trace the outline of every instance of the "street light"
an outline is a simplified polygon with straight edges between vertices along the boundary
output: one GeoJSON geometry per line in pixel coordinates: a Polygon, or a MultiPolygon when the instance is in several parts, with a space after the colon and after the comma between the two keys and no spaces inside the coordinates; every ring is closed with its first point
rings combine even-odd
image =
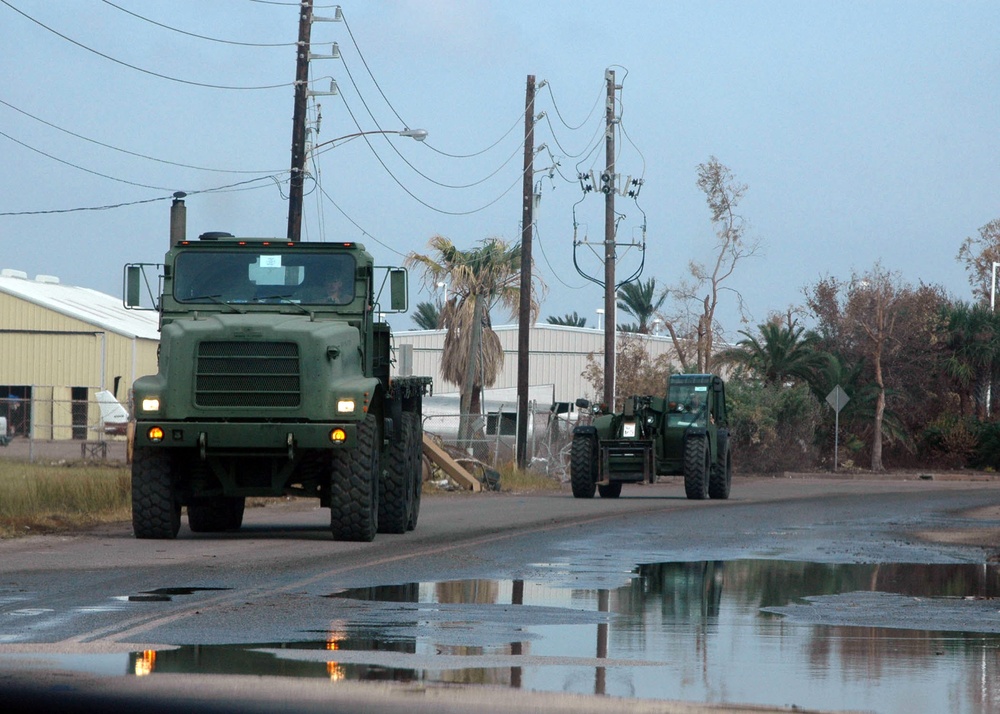
{"type": "Polygon", "coordinates": [[[338,142],[345,141],[367,135],[388,135],[393,134],[404,137],[411,138],[417,141],[424,141],[429,133],[426,130],[405,128],[401,130],[373,130],[356,132],[335,138],[321,143],[311,149],[312,153],[325,146],[329,146],[338,142]]]}
{"type": "Polygon", "coordinates": [[[435,292],[437,299],[439,309],[447,302],[448,284],[445,282],[436,282],[435,286],[436,288],[435,292]]]}
{"type": "Polygon", "coordinates": [[[996,262],[992,262],[991,294],[991,311],[995,312],[996,292],[997,271],[1000,266],[1000,263],[996,262]]]}
{"type": "MultiPolygon", "coordinates": [[[[1000,267],[1000,263],[996,262],[992,262],[991,289],[991,297],[990,301],[991,307],[991,312],[995,313],[996,295],[997,271],[998,267],[1000,267]]],[[[992,414],[992,378],[987,388],[986,403],[986,413],[988,417],[992,414]]]]}
{"type": "MultiPolygon", "coordinates": [[[[378,134],[386,135],[393,134],[422,141],[427,137],[428,131],[421,129],[413,129],[405,128],[401,130],[373,130],[356,132],[335,138],[319,144],[306,151],[299,154],[301,162],[296,170],[294,162],[289,192],[288,227],[287,239],[291,242],[296,242],[300,239],[303,195],[303,176],[304,161],[309,153],[325,146],[331,147],[336,142],[348,140],[362,136],[378,134]]],[[[295,158],[294,146],[293,148],[293,163],[295,158]]]]}

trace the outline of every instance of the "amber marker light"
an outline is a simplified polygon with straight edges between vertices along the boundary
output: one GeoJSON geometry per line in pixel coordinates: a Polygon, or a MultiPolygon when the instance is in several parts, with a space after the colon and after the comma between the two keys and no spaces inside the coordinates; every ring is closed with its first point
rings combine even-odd
{"type": "Polygon", "coordinates": [[[337,443],[343,443],[346,439],[346,433],[344,429],[340,428],[334,428],[330,433],[329,437],[332,442],[337,443]]]}
{"type": "Polygon", "coordinates": [[[164,430],[158,426],[154,426],[149,428],[147,435],[150,441],[156,443],[161,442],[164,437],[164,430]]]}

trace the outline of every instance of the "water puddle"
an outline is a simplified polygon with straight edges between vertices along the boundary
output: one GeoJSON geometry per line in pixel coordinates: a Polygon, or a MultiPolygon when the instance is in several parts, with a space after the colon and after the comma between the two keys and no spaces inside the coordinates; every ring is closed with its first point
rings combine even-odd
{"type": "Polygon", "coordinates": [[[407,584],[351,590],[330,594],[331,623],[323,632],[299,632],[298,641],[185,647],[131,654],[127,672],[138,675],[173,672],[323,677],[332,680],[383,680],[500,685],[540,691],[560,691],[632,697],[892,712],[932,711],[973,712],[1000,708],[1000,575],[995,565],[845,564],[747,560],[640,565],[622,587],[589,590],[539,581],[483,580],[407,584]]]}
{"type": "Polygon", "coordinates": [[[120,596],[117,599],[129,602],[171,602],[175,596],[191,595],[199,592],[228,590],[228,588],[198,587],[168,587],[143,592],[126,596],[120,596]]]}

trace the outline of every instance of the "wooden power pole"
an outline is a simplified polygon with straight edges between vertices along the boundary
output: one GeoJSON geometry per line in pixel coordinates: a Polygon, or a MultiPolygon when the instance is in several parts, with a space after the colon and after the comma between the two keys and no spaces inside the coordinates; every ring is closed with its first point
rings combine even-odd
{"type": "Polygon", "coordinates": [[[604,349],[604,402],[611,411],[615,409],[616,345],[616,292],[615,279],[616,256],[615,233],[615,125],[615,71],[608,69],[606,73],[607,92],[606,123],[606,168],[601,177],[601,189],[605,194],[605,225],[604,258],[605,276],[604,280],[605,292],[604,310],[605,320],[604,349]]]}
{"type": "Polygon", "coordinates": [[[309,59],[313,13],[312,0],[302,0],[297,47],[297,53],[291,158],[287,236],[288,241],[295,242],[300,241],[305,167],[306,122],[308,91],[308,81],[309,59]]]}
{"type": "Polygon", "coordinates": [[[520,273],[517,389],[517,405],[516,459],[518,467],[523,469],[526,465],[526,451],[529,392],[529,340],[531,325],[532,247],[534,191],[534,143],[533,139],[535,84],[535,75],[528,75],[526,84],[524,160],[523,169],[523,190],[520,273]]]}

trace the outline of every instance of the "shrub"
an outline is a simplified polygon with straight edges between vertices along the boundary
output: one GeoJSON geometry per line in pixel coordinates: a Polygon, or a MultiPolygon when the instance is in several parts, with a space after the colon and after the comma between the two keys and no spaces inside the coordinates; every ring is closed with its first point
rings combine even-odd
{"type": "Polygon", "coordinates": [[[815,444],[816,428],[820,421],[821,409],[806,385],[786,386],[764,384],[760,382],[732,380],[728,384],[727,394],[734,463],[743,472],[769,472],[810,469],[815,467],[818,459],[818,450],[815,444]]]}

